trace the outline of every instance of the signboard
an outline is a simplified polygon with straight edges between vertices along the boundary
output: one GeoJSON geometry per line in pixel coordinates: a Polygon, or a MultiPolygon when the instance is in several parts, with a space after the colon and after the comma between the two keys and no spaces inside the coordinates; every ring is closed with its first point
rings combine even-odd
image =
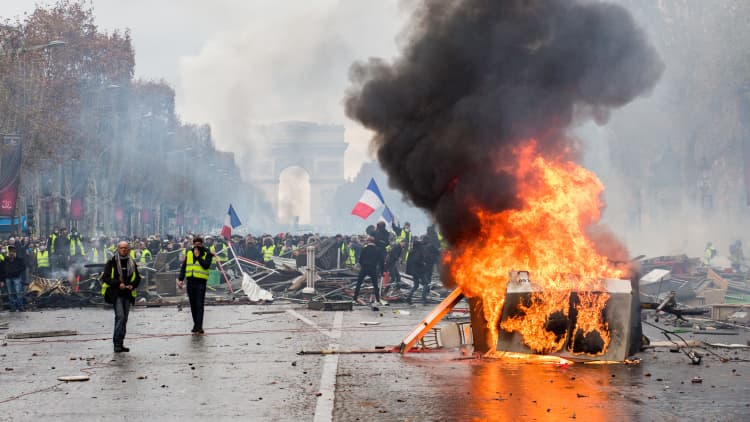
{"type": "Polygon", "coordinates": [[[3,135],[2,154],[0,158],[0,216],[5,217],[10,217],[14,215],[15,211],[21,164],[21,146],[20,137],[16,135],[3,135]]]}

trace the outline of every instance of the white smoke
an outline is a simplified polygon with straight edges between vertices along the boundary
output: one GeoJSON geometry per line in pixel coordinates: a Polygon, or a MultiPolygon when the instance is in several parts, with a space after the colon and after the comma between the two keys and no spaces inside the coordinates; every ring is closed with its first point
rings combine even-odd
{"type": "Polygon", "coordinates": [[[275,2],[257,1],[245,9],[247,21],[228,27],[205,42],[198,54],[181,58],[179,69],[180,80],[177,99],[179,113],[188,121],[206,122],[211,124],[218,148],[233,151],[238,159],[249,153],[262,151],[262,138],[252,135],[254,126],[292,120],[346,125],[348,146],[345,171],[348,178],[354,176],[362,163],[369,159],[367,152],[370,135],[344,116],[342,99],[348,80],[347,72],[351,62],[362,56],[391,56],[396,50],[396,39],[402,17],[396,0],[320,0],[313,2],[295,2],[280,6],[275,2]]]}

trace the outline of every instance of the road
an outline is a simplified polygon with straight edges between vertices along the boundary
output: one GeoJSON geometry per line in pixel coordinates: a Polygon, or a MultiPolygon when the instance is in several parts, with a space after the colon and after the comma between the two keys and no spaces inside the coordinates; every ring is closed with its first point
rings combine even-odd
{"type": "MultiPolygon", "coordinates": [[[[137,307],[131,312],[126,341],[131,353],[113,354],[111,337],[113,318],[112,309],[88,308],[0,314],[0,320],[10,324],[1,334],[53,330],[77,330],[77,336],[17,340],[3,338],[0,356],[0,420],[53,420],[57,421],[112,420],[187,421],[191,420],[294,421],[358,421],[581,420],[746,421],[750,412],[750,353],[745,349],[696,350],[703,354],[701,365],[693,365],[684,353],[672,353],[665,346],[640,353],[641,364],[553,366],[468,358],[455,349],[424,353],[367,353],[299,356],[299,351],[360,350],[396,346],[430,309],[426,307],[385,306],[377,312],[365,307],[333,312],[308,310],[304,305],[275,303],[270,305],[207,306],[204,336],[190,336],[191,323],[189,309],[179,310],[176,306],[153,308],[137,307]],[[59,383],[57,376],[87,375],[90,381],[59,383]],[[701,377],[702,383],[692,383],[694,377],[701,377]]],[[[747,333],[727,337],[730,342],[747,344],[747,333]]],[[[645,332],[655,341],[665,338],[649,325],[645,332]]],[[[697,336],[682,334],[688,340],[697,336]]]]}

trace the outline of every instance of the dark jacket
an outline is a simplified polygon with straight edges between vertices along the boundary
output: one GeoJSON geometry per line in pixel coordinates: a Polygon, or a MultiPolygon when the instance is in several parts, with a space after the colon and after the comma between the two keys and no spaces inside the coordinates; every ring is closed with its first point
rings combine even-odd
{"type": "Polygon", "coordinates": [[[381,261],[382,257],[380,249],[373,244],[368,242],[363,248],[360,255],[359,262],[362,268],[365,269],[374,270],[381,261]]]}
{"type": "Polygon", "coordinates": [[[253,261],[258,262],[263,262],[263,256],[260,248],[257,243],[255,244],[246,244],[241,255],[246,258],[253,261]]]}
{"type": "Polygon", "coordinates": [[[58,234],[56,240],[55,238],[54,247],[55,255],[59,255],[66,256],[70,255],[70,245],[71,239],[70,241],[69,235],[64,235],[58,234]]]}
{"type": "Polygon", "coordinates": [[[3,279],[20,277],[26,268],[26,263],[22,258],[16,257],[12,262],[8,257],[0,263],[0,276],[3,279]]]}
{"type": "Polygon", "coordinates": [[[138,287],[141,281],[141,277],[138,271],[137,265],[134,266],[135,279],[131,281],[131,279],[127,277],[127,263],[130,257],[121,257],[117,252],[114,256],[107,260],[102,277],[102,282],[107,284],[118,293],[118,296],[127,297],[133,300],[131,290],[124,289],[120,289],[119,285],[121,281],[125,283],[125,285],[132,285],[134,290],[138,287]],[[116,259],[121,259],[122,270],[123,274],[117,274],[117,268],[116,259]],[[114,268],[114,279],[112,276],[113,270],[114,268]]]}
{"type": "Polygon", "coordinates": [[[400,242],[395,242],[391,247],[390,251],[388,253],[386,261],[386,268],[389,269],[391,268],[399,262],[403,249],[400,242]]]}
{"type": "Polygon", "coordinates": [[[386,249],[389,242],[389,234],[384,225],[377,227],[373,236],[375,240],[375,245],[379,248],[384,252],[386,249]]]}
{"type": "Polygon", "coordinates": [[[420,241],[414,242],[412,250],[409,254],[406,265],[406,273],[412,276],[415,276],[424,274],[427,267],[426,259],[424,251],[424,245],[420,241]]]}

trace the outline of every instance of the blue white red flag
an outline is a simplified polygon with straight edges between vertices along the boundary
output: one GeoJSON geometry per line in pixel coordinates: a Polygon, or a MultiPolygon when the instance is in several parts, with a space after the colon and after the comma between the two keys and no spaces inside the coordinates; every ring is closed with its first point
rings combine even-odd
{"type": "Polygon", "coordinates": [[[385,222],[388,224],[386,225],[391,225],[393,223],[394,217],[392,213],[389,208],[386,205],[385,207],[382,214],[380,218],[380,220],[385,222]]]}
{"type": "Polygon", "coordinates": [[[359,201],[354,207],[351,212],[351,214],[358,216],[363,219],[367,219],[374,211],[384,204],[384,200],[376,183],[372,177],[367,187],[359,201]]]}
{"type": "Polygon", "coordinates": [[[227,215],[225,216],[224,225],[222,229],[221,234],[225,239],[230,239],[232,231],[232,229],[238,227],[242,224],[234,209],[232,205],[230,204],[227,215]]]}

